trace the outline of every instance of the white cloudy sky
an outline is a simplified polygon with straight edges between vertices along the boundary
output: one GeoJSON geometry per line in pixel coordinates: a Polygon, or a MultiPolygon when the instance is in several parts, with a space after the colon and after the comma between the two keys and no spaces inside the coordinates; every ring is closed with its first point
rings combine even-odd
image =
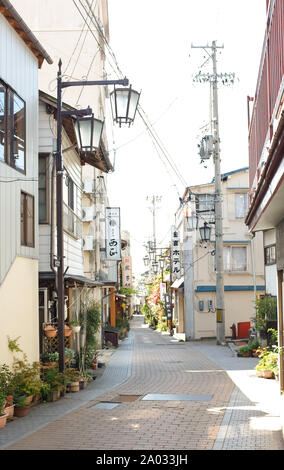
{"type": "MultiPolygon", "coordinates": [[[[191,45],[205,45],[215,40],[224,47],[218,55],[218,73],[234,72],[238,79],[232,88],[219,86],[219,110],[221,149],[221,172],[234,170],[248,165],[247,136],[247,95],[254,96],[265,27],[266,7],[265,0],[156,0],[109,0],[110,43],[115,54],[120,68],[137,90],[142,91],[140,104],[148,116],[165,147],[188,185],[210,182],[214,176],[213,163],[209,162],[207,170],[200,162],[197,146],[202,134],[202,127],[209,122],[209,84],[193,84],[192,77],[200,71],[212,72],[211,59],[201,68],[207,57],[203,49],[193,49],[191,45]]],[[[114,129],[114,142],[109,142],[110,149],[115,148],[115,172],[109,176],[110,204],[121,207],[122,228],[130,231],[132,238],[132,253],[135,273],[143,271],[143,244],[152,234],[152,220],[146,197],[155,194],[163,197],[157,216],[157,240],[165,247],[169,240],[170,228],[174,221],[174,214],[179,204],[178,196],[183,194],[184,186],[157,152],[140,117],[138,115],[134,126],[129,129],[114,129]]],[[[109,155],[114,160],[114,152],[109,155]]]]}

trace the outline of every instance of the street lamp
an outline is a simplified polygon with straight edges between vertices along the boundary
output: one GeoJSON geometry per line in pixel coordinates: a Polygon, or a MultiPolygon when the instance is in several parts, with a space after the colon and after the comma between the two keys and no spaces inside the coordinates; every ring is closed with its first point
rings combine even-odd
{"type": "MultiPolygon", "coordinates": [[[[84,110],[62,110],[62,89],[75,86],[97,86],[120,85],[124,87],[130,86],[127,78],[117,80],[75,81],[62,82],[62,74],[61,70],[62,62],[60,58],[58,65],[57,80],[57,137],[56,160],[56,199],[57,203],[56,207],[57,225],[57,272],[58,340],[59,364],[59,371],[63,373],[65,365],[64,322],[64,245],[63,222],[63,181],[64,169],[62,151],[62,118],[65,116],[75,116],[78,118],[75,124],[75,130],[78,141],[77,143],[79,151],[86,153],[95,152],[99,147],[102,131],[102,127],[103,123],[93,117],[90,107],[84,110]],[[81,117],[92,115],[91,118],[81,117]]],[[[130,88],[115,89],[114,99],[115,109],[114,119],[121,127],[121,123],[132,124],[137,110],[133,107],[138,105],[139,94],[130,88]]]]}
{"type": "Polygon", "coordinates": [[[149,266],[150,260],[149,256],[147,254],[143,259],[145,267],[149,266]]]}
{"type": "Polygon", "coordinates": [[[81,117],[76,119],[74,126],[76,136],[77,144],[79,151],[86,153],[87,152],[96,152],[98,149],[100,144],[103,127],[103,121],[94,118],[93,114],[89,117],[81,117]]]}
{"type": "Polygon", "coordinates": [[[158,263],[157,261],[153,261],[152,264],[152,266],[154,274],[157,274],[158,272],[158,266],[159,268],[158,263]]]}
{"type": "Polygon", "coordinates": [[[113,119],[121,128],[121,124],[128,124],[129,126],[133,123],[135,116],[140,96],[141,95],[130,87],[128,88],[118,88],[114,87],[114,90],[110,93],[110,97],[111,107],[113,119]]]}
{"type": "Polygon", "coordinates": [[[208,242],[210,241],[211,229],[210,225],[206,222],[205,221],[203,227],[200,227],[199,229],[200,235],[202,242],[208,242]]]}
{"type": "Polygon", "coordinates": [[[198,226],[198,217],[196,213],[194,212],[192,212],[190,216],[186,216],[187,229],[190,231],[196,230],[198,226]]]}

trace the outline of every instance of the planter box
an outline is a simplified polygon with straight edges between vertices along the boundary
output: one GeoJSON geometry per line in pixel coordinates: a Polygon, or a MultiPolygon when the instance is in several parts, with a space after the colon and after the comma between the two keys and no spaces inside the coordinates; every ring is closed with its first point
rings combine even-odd
{"type": "Polygon", "coordinates": [[[6,413],[2,415],[0,415],[0,429],[4,428],[6,425],[8,415],[6,413]]]}
{"type": "Polygon", "coordinates": [[[14,412],[14,416],[18,417],[22,417],[26,416],[29,412],[30,410],[30,406],[19,407],[15,406],[14,412]]]}
{"type": "Polygon", "coordinates": [[[79,381],[77,382],[71,382],[67,384],[67,391],[72,392],[78,392],[80,389],[80,385],[79,381]]]}
{"type": "Polygon", "coordinates": [[[7,418],[12,418],[14,415],[14,409],[15,405],[8,405],[10,406],[6,406],[4,409],[4,411],[7,415],[7,418]]]}

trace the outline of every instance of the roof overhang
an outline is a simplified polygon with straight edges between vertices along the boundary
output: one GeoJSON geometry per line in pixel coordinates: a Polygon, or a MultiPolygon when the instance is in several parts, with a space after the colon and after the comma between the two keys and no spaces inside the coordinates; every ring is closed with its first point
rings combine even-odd
{"type": "MultiPolygon", "coordinates": [[[[64,279],[65,285],[68,287],[76,287],[81,286],[93,288],[96,287],[103,287],[103,283],[86,277],[84,276],[77,275],[65,274],[64,279]]],[[[48,282],[54,282],[56,278],[55,273],[50,271],[51,272],[39,272],[39,281],[48,282]]]]}
{"type": "Polygon", "coordinates": [[[171,289],[176,290],[177,290],[182,287],[182,286],[184,282],[184,277],[182,277],[180,278],[175,280],[171,286],[171,289]]]}
{"type": "Polygon", "coordinates": [[[245,222],[248,226],[250,231],[254,232],[262,230],[267,230],[276,227],[284,217],[283,205],[284,195],[284,159],[283,155],[284,151],[284,113],[282,113],[278,128],[275,134],[270,147],[268,156],[264,166],[252,199],[245,222]]]}
{"type": "Polygon", "coordinates": [[[50,64],[54,63],[43,47],[23,20],[22,18],[12,5],[9,0],[0,0],[0,12],[6,19],[12,27],[25,43],[37,59],[39,68],[40,68],[44,60],[45,60],[50,64]]]}

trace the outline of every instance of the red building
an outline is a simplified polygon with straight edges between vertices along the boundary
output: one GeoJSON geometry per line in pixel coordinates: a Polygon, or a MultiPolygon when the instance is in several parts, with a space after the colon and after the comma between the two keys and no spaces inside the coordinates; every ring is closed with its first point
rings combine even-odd
{"type": "MultiPolygon", "coordinates": [[[[263,231],[264,239],[264,247],[267,263],[266,270],[267,276],[271,274],[270,266],[275,265],[275,289],[278,300],[278,321],[279,345],[283,347],[283,299],[282,295],[283,287],[284,253],[284,0],[266,0],[267,16],[267,21],[256,89],[251,116],[249,120],[249,143],[250,205],[246,219],[246,223],[251,232],[263,231]]],[[[280,355],[280,388],[284,391],[283,355],[280,355]]]]}

